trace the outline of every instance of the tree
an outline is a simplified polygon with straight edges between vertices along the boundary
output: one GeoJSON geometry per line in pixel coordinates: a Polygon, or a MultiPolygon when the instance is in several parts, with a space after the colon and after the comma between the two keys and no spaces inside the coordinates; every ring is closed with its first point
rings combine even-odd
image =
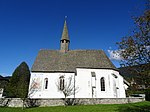
{"type": "Polygon", "coordinates": [[[10,77],[10,82],[8,84],[7,89],[8,93],[8,97],[10,97],[21,98],[23,101],[23,106],[24,108],[24,104],[26,97],[27,99],[28,94],[28,90],[30,77],[30,71],[28,65],[24,62],[22,62],[15,70],[13,73],[11,79],[10,77]]]}
{"type": "Polygon", "coordinates": [[[149,8],[145,9],[145,10],[143,14],[137,17],[133,17],[133,19],[135,23],[135,28],[132,35],[128,36],[122,38],[121,42],[118,42],[117,44],[119,48],[120,55],[122,58],[121,65],[126,66],[139,66],[135,69],[132,69],[136,67],[129,67],[132,71],[137,73],[137,75],[136,80],[140,81],[140,83],[144,84],[146,88],[148,88],[150,84],[149,78],[150,76],[150,69],[149,71],[150,65],[150,11],[149,7],[150,5],[150,1],[148,0],[147,3],[147,7],[149,8]]]}
{"type": "Polygon", "coordinates": [[[68,96],[75,95],[76,91],[77,93],[78,87],[75,87],[73,79],[73,76],[71,76],[67,79],[66,77],[66,80],[64,76],[60,76],[56,83],[56,85],[59,91],[62,92],[65,98],[64,99],[65,105],[73,105],[74,103],[74,99],[70,100],[72,99],[67,99],[68,96]]]}

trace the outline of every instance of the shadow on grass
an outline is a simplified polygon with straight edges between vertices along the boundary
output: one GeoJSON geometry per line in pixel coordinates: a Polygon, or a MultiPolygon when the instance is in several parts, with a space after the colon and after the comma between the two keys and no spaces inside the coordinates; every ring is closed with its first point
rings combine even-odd
{"type": "Polygon", "coordinates": [[[132,105],[124,106],[120,106],[118,110],[118,112],[150,112],[150,105],[138,106],[134,105],[130,104],[132,105]]]}

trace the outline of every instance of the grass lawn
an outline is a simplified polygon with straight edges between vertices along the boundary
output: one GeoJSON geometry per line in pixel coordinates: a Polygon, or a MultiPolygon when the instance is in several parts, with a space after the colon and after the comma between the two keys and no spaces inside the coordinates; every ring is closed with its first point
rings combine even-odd
{"type": "Polygon", "coordinates": [[[4,107],[0,107],[0,112],[150,112],[150,102],[146,102],[147,101],[138,103],[124,104],[107,104],[91,105],[85,105],[75,106],[71,106],[63,107],[65,106],[49,107],[39,107],[31,108],[27,108],[24,110],[23,110],[20,108],[12,108],[4,107]]]}

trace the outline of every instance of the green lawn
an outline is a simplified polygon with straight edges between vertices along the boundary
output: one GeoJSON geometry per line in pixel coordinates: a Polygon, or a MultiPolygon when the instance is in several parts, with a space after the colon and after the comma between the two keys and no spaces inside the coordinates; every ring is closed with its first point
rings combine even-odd
{"type": "Polygon", "coordinates": [[[75,106],[71,106],[63,107],[65,106],[49,107],[41,107],[31,108],[27,108],[24,110],[23,110],[20,108],[12,108],[4,107],[0,107],[0,112],[150,112],[150,102],[146,102],[146,101],[144,102],[128,104],[107,104],[91,105],[85,105],[75,106]]]}

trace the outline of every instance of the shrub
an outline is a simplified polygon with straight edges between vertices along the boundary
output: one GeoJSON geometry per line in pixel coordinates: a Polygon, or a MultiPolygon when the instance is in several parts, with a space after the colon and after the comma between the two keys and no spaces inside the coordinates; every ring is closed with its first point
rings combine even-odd
{"type": "Polygon", "coordinates": [[[145,97],[146,101],[150,101],[150,89],[147,89],[145,92],[145,97]]]}

